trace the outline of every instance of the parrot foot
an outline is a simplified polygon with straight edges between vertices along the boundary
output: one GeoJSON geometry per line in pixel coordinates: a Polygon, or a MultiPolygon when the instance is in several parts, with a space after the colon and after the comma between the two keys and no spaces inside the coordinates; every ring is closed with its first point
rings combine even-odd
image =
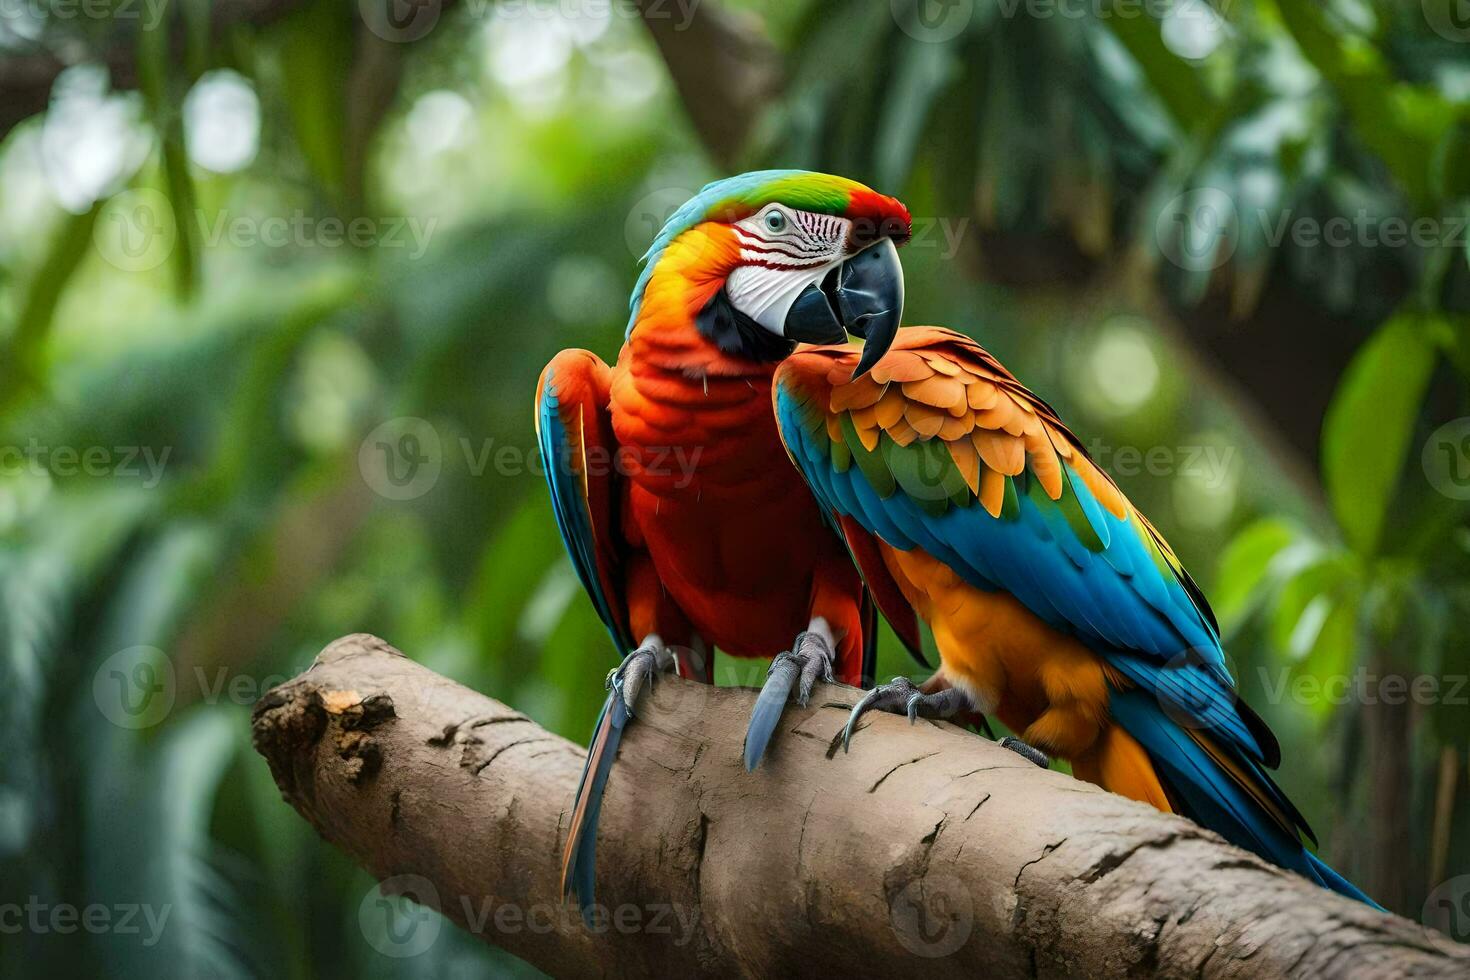
{"type": "Polygon", "coordinates": [[[809,630],[798,635],[791,651],[779,653],[773,660],[764,684],[753,709],[745,741],[744,761],[747,771],[753,771],[760,761],[795,685],[798,703],[805,707],[817,678],[832,682],[832,665],[834,657],[830,641],[820,632],[809,630]]]}
{"type": "Polygon", "coordinates": [[[852,734],[860,717],[870,709],[906,714],[912,724],[918,717],[946,719],[973,709],[969,698],[959,688],[951,687],[932,693],[925,693],[905,677],[896,677],[889,683],[875,687],[853,708],[842,736],[844,751],[848,751],[852,734]]]}
{"type": "Polygon", "coordinates": [[[1041,768],[1046,769],[1050,768],[1050,758],[1039,749],[1017,738],[1011,736],[1007,736],[999,740],[999,745],[1016,753],[1041,768]]]}
{"type": "Polygon", "coordinates": [[[607,689],[617,691],[621,696],[629,715],[636,715],[635,705],[646,683],[651,685],[660,673],[675,670],[675,659],[673,653],[663,645],[657,636],[647,637],[641,646],[627,655],[618,667],[609,672],[605,685],[607,689]]]}

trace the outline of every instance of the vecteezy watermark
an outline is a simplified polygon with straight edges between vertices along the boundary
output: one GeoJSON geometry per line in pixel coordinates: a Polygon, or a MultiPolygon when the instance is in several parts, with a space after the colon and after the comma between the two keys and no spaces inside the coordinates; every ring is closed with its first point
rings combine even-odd
{"type": "MultiPolygon", "coordinates": [[[[180,690],[179,675],[172,660],[164,651],[152,646],[138,645],[115,652],[101,664],[93,676],[93,697],[99,710],[107,720],[121,728],[136,730],[152,727],[163,721],[173,709],[180,690]]],[[[253,676],[231,672],[230,667],[218,666],[211,669],[196,665],[184,677],[197,699],[207,704],[226,702],[246,706],[254,704],[265,691],[287,681],[284,675],[253,676]]]]}
{"type": "Polygon", "coordinates": [[[161,481],[171,450],[168,446],[158,449],[148,446],[51,446],[42,444],[34,436],[24,445],[0,445],[0,477],[26,474],[37,476],[47,475],[63,478],[82,476],[92,478],[141,479],[142,488],[154,489],[161,481]]]}
{"type": "Polygon", "coordinates": [[[1470,415],[1441,425],[1426,441],[1421,454],[1421,465],[1430,484],[1439,493],[1456,500],[1470,500],[1470,415]]]}
{"type": "Polygon", "coordinates": [[[1099,466],[1113,476],[1127,478],[1146,474],[1152,477],[1183,476],[1197,479],[1204,488],[1215,489],[1227,485],[1237,463],[1235,447],[1210,444],[1171,446],[1157,445],[1145,448],[1131,445],[1114,446],[1095,438],[1087,446],[1088,452],[1099,466]]]}
{"type": "MultiPolygon", "coordinates": [[[[1165,23],[1187,20],[1196,34],[1203,33],[1224,37],[1228,24],[1222,15],[1225,0],[1212,6],[1203,0],[988,0],[984,7],[986,18],[1047,20],[1055,18],[1098,21],[1146,18],[1165,23]]],[[[942,43],[959,36],[974,21],[977,5],[975,0],[890,0],[890,9],[895,23],[908,35],[922,42],[942,43]]],[[[1207,52],[1216,46],[1196,42],[1195,49],[1207,52]]]]}
{"type": "Polygon", "coordinates": [[[970,25],[975,13],[975,0],[890,0],[890,8],[894,21],[905,33],[919,41],[931,43],[943,43],[956,37],[970,25]]]}
{"type": "MultiPolygon", "coordinates": [[[[529,933],[543,935],[555,932],[570,934],[585,930],[599,936],[609,933],[667,936],[674,946],[686,946],[692,939],[700,917],[698,907],[674,903],[591,905],[586,919],[570,904],[498,902],[491,897],[459,895],[449,905],[472,932],[489,937],[529,933]]],[[[432,947],[440,935],[444,918],[434,910],[445,909],[439,890],[427,879],[414,873],[389,877],[365,894],[358,911],[360,931],[371,946],[386,957],[405,958],[420,955],[432,947]]]]}
{"type": "MultiPolygon", "coordinates": [[[[408,258],[415,261],[425,253],[438,224],[438,217],[396,216],[343,218],[313,215],[299,209],[286,214],[259,215],[195,208],[192,217],[199,242],[205,249],[229,246],[241,249],[334,248],[348,247],[405,250],[408,258]]],[[[174,208],[164,195],[147,187],[118,193],[104,204],[93,230],[94,244],[106,262],[125,272],[142,272],[156,268],[169,258],[177,244],[178,230],[174,208]]]]}
{"type": "Polygon", "coordinates": [[[442,11],[442,0],[358,0],[359,12],[365,26],[379,38],[396,43],[408,43],[422,39],[438,24],[442,11]]]}
{"type": "Polygon", "coordinates": [[[611,933],[626,935],[647,934],[667,936],[673,945],[683,947],[691,941],[699,920],[699,907],[676,903],[623,903],[612,906],[594,902],[586,911],[586,916],[568,904],[537,903],[528,905],[495,902],[490,898],[472,899],[468,896],[460,896],[460,904],[467,924],[476,933],[511,935],[525,932],[544,934],[556,930],[570,933],[582,928],[596,936],[611,933]]]}
{"type": "Polygon", "coordinates": [[[1470,218],[1465,215],[1405,217],[1359,209],[1353,213],[1326,217],[1296,214],[1291,209],[1241,208],[1230,194],[1218,188],[1204,187],[1188,190],[1169,201],[1160,211],[1155,222],[1156,241],[1162,254],[1173,264],[1188,271],[1210,271],[1230,260],[1241,239],[1249,232],[1258,236],[1272,249],[1288,243],[1298,248],[1439,248],[1464,249],[1470,238],[1470,218]]]}
{"type": "Polygon", "coordinates": [[[625,241],[629,251],[634,257],[641,259],[660,231],[678,209],[696,195],[693,190],[682,186],[670,186],[656,189],[646,194],[637,201],[628,212],[624,226],[625,241]]]}
{"type": "Polygon", "coordinates": [[[964,882],[953,876],[940,873],[931,873],[911,881],[892,898],[889,907],[890,924],[901,945],[915,955],[927,958],[945,957],[959,950],[969,940],[974,924],[974,908],[971,892],[964,882]]]}
{"type": "Polygon", "coordinates": [[[1421,0],[1421,5],[1426,21],[1435,33],[1448,40],[1461,43],[1470,42],[1470,3],[1465,0],[1421,0]]]}
{"type": "Polygon", "coordinates": [[[359,926],[365,939],[381,954],[395,958],[405,958],[422,954],[435,944],[444,920],[435,910],[441,907],[437,887],[420,875],[402,874],[385,879],[365,895],[359,906],[359,926]]]}
{"type": "Polygon", "coordinates": [[[71,935],[79,930],[94,935],[139,936],[142,947],[153,947],[159,942],[172,910],[172,904],[152,905],[147,903],[89,904],[83,906],[67,903],[49,903],[32,894],[24,904],[16,902],[0,903],[0,935],[16,935],[21,933],[71,935]]]}
{"type": "Polygon", "coordinates": [[[374,428],[361,443],[358,455],[359,469],[365,481],[374,492],[389,500],[414,500],[429,492],[437,482],[443,466],[442,446],[437,430],[426,420],[415,417],[397,417],[386,421],[374,428]]]}
{"type": "Polygon", "coordinates": [[[1208,271],[1223,265],[1233,255],[1238,239],[1238,216],[1233,198],[1218,188],[1204,187],[1187,191],[1170,200],[1156,217],[1155,232],[1160,251],[1174,264],[1188,271],[1208,271]]]}
{"type": "Polygon", "coordinates": [[[0,26],[17,23],[33,25],[49,22],[82,21],[139,21],[143,30],[153,30],[161,23],[168,0],[0,0],[0,26]]]}
{"type": "Polygon", "coordinates": [[[1459,674],[1448,675],[1379,673],[1362,666],[1349,673],[1316,674],[1291,670],[1286,667],[1275,668],[1260,666],[1256,669],[1264,698],[1271,704],[1293,703],[1301,705],[1404,705],[1470,707],[1470,676],[1459,674]]]}
{"type": "Polygon", "coordinates": [[[1429,938],[1447,952],[1459,954],[1461,947],[1457,944],[1470,943],[1470,874],[1453,877],[1440,884],[1430,892],[1421,910],[1421,923],[1430,929],[1429,938]]]}
{"type": "MultiPolygon", "coordinates": [[[[668,20],[673,22],[673,31],[684,31],[689,27],[702,0],[465,0],[460,5],[470,19],[481,21],[493,15],[500,20],[518,19],[575,21],[580,20],[605,20],[613,16],[649,21],[668,20]]],[[[381,39],[396,43],[408,43],[422,39],[438,25],[443,11],[443,0],[358,0],[359,13],[366,27],[381,39]]]]}
{"type": "MultiPolygon", "coordinates": [[[[434,488],[445,465],[445,445],[436,428],[426,419],[400,416],[377,425],[360,444],[358,458],[360,472],[370,488],[386,499],[403,501],[419,498],[434,488]]],[[[638,476],[666,482],[672,490],[683,490],[693,482],[703,450],[700,446],[619,447],[611,448],[593,445],[578,453],[570,446],[564,447],[561,468],[595,478],[609,475],[638,476]]],[[[500,443],[492,436],[477,440],[461,436],[451,444],[462,456],[466,472],[476,479],[490,474],[505,478],[545,475],[545,464],[539,448],[500,443]]]]}

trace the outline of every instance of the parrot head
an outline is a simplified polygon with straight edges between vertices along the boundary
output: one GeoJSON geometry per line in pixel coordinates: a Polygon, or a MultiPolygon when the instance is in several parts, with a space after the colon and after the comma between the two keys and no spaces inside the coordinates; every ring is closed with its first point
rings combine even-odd
{"type": "Polygon", "coordinates": [[[693,301],[693,317],[700,332],[726,352],[759,360],[780,360],[799,343],[840,344],[852,333],[866,342],[857,374],[865,373],[887,350],[900,326],[904,297],[903,272],[895,249],[911,236],[911,217],[904,204],[854,181],[832,175],[796,170],[772,170],[747,173],[708,184],[670,217],[644,257],[645,266],[632,296],[629,335],[650,301],[693,301]]]}

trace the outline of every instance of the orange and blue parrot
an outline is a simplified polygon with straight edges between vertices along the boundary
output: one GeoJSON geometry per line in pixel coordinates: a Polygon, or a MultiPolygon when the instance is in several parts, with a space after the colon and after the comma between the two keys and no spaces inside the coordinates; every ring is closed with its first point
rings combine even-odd
{"type": "Polygon", "coordinates": [[[872,682],[875,612],[843,543],[786,457],[772,413],[771,387],[774,370],[801,342],[832,343],[863,336],[874,361],[893,339],[903,310],[903,279],[895,248],[910,235],[910,216],[902,204],[851,180],[800,171],[762,171],[711,183],[675,212],[652,244],[632,295],[627,337],[614,367],[585,350],[563,350],[543,370],[536,397],[537,432],[558,527],[582,583],[624,659],[608,677],[609,694],[597,723],[575,801],[563,858],[563,894],[576,894],[586,914],[593,900],[595,836],[602,796],[621,737],[644,683],[664,669],[710,683],[714,647],[736,657],[774,657],[747,734],[746,764],[755,767],[793,689],[803,704],[818,677],[859,685],[872,682]]]}
{"type": "Polygon", "coordinates": [[[817,499],[840,527],[880,609],[897,625],[917,614],[931,625],[942,666],[921,688],[900,677],[869,692],[849,715],[845,743],[862,713],[873,708],[935,718],[973,712],[996,716],[1033,748],[1069,759],[1074,775],[1120,794],[1193,819],[1231,841],[1332,890],[1372,904],[1369,898],[1304,847],[1307,823],[1266,772],[1280,762],[1280,747],[1265,723],[1239,698],[1225,663],[1217,624],[1206,600],[1162,537],[1090,457],[1054,412],[973,340],[947,329],[908,327],[867,375],[853,377],[861,355],[849,346],[803,349],[784,361],[776,373],[773,398],[782,439],[817,499]]]}

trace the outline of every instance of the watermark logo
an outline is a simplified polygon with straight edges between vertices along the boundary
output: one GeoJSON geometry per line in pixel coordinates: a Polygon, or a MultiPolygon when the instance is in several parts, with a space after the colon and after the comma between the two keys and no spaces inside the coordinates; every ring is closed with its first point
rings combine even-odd
{"type": "Polygon", "coordinates": [[[137,730],[158,725],[169,715],[181,693],[210,705],[227,702],[243,706],[253,705],[266,690],[286,682],[287,677],[279,674],[259,677],[233,672],[225,665],[211,669],[197,665],[181,676],[172,659],[162,650],[153,646],[139,645],[122,650],[107,658],[98,668],[93,679],[94,700],[103,716],[119,727],[137,730]]]}
{"type": "Polygon", "coordinates": [[[144,489],[154,489],[161,483],[172,448],[165,445],[160,451],[150,446],[46,445],[32,436],[24,446],[0,444],[0,477],[26,474],[34,476],[138,479],[144,489]]]}
{"type": "Polygon", "coordinates": [[[435,427],[425,419],[414,417],[398,417],[384,422],[372,430],[361,444],[358,455],[359,469],[368,486],[377,494],[389,500],[404,501],[418,498],[429,492],[438,481],[442,469],[443,457],[441,441],[435,427]]]}
{"type": "Polygon", "coordinates": [[[1184,192],[1167,203],[1156,218],[1156,239],[1161,252],[1174,264],[1188,271],[1210,271],[1224,264],[1232,256],[1237,244],[1234,231],[1237,221],[1236,207],[1230,195],[1216,188],[1204,187],[1184,192]]]}
{"type": "Polygon", "coordinates": [[[943,43],[956,37],[964,31],[972,21],[975,10],[974,0],[889,0],[892,17],[901,30],[916,40],[928,43],[943,43]]]}
{"type": "Polygon", "coordinates": [[[1430,929],[1429,938],[1447,952],[1458,953],[1462,950],[1459,944],[1470,943],[1470,874],[1456,876],[1438,885],[1428,896],[1421,911],[1421,922],[1430,929]]]}
{"type": "Polygon", "coordinates": [[[162,721],[172,709],[176,694],[176,676],[172,662],[162,650],[152,646],[140,645],[119,651],[106,659],[94,675],[93,686],[94,699],[101,713],[113,724],[126,729],[145,729],[162,721]]]}
{"type": "Polygon", "coordinates": [[[1249,231],[1272,250],[1288,245],[1301,249],[1447,248],[1458,253],[1470,244],[1470,218],[1461,214],[1409,217],[1360,208],[1350,213],[1323,216],[1297,213],[1290,209],[1253,208],[1239,209],[1228,193],[1214,188],[1199,188],[1176,196],[1157,214],[1155,233],[1160,250],[1170,262],[1188,271],[1209,271],[1230,260],[1242,235],[1249,231]]]}
{"type": "Polygon", "coordinates": [[[1196,480],[1206,489],[1217,489],[1229,485],[1239,468],[1236,447],[1204,443],[1178,446],[1156,445],[1147,448],[1129,445],[1114,446],[1099,439],[1092,439],[1086,447],[1094,462],[1112,476],[1130,478],[1145,475],[1157,478],[1181,476],[1196,480]]]}
{"type": "Polygon", "coordinates": [[[1470,0],[1422,0],[1422,8],[1426,21],[1435,33],[1448,40],[1461,43],[1470,42],[1470,0]]]}
{"type": "Polygon", "coordinates": [[[94,903],[81,907],[68,903],[50,903],[42,901],[39,896],[30,895],[24,905],[17,902],[0,904],[0,935],[16,935],[24,932],[34,935],[70,935],[81,931],[91,935],[136,936],[142,946],[150,948],[157,945],[172,911],[172,904],[124,903],[109,905],[94,903]]]}
{"type": "Polygon", "coordinates": [[[408,43],[422,39],[437,25],[442,12],[441,0],[358,0],[359,13],[366,27],[375,35],[383,40],[395,43],[408,43]]]}
{"type": "Polygon", "coordinates": [[[153,30],[162,22],[167,0],[0,0],[0,24],[4,24],[19,37],[29,36],[26,32],[47,21],[55,22],[76,21],[138,21],[144,30],[153,30]]]}
{"type": "Polygon", "coordinates": [[[1263,666],[1257,666],[1258,679],[1267,702],[1273,704],[1291,703],[1306,706],[1326,704],[1333,707],[1412,704],[1422,706],[1442,705],[1452,707],[1470,707],[1470,678],[1463,674],[1419,674],[1377,673],[1360,664],[1350,673],[1317,674],[1295,671],[1288,667],[1273,669],[1263,666]]]}
{"type": "Polygon", "coordinates": [[[1190,647],[1176,654],[1165,662],[1154,687],[1160,709],[1173,723],[1186,730],[1207,730],[1220,723],[1222,717],[1232,716],[1239,696],[1235,687],[1227,678],[1238,681],[1234,663],[1226,652],[1213,647],[1190,647]]]}
{"type": "Polygon", "coordinates": [[[93,240],[98,251],[107,262],[124,272],[145,272],[156,268],[166,261],[176,244],[177,232],[173,208],[165,194],[150,188],[137,188],[121,192],[108,200],[99,212],[93,228],[93,240]]]}
{"type": "Polygon", "coordinates": [[[911,953],[924,958],[940,958],[956,952],[968,941],[974,926],[974,906],[970,891],[962,881],[953,876],[942,874],[928,874],[909,883],[890,903],[890,923],[899,942],[911,953]]]}
{"type": "Polygon", "coordinates": [[[694,192],[686,188],[676,186],[656,189],[640,198],[629,211],[624,226],[625,241],[630,252],[636,258],[641,259],[660,231],[677,210],[685,203],[695,196],[694,192]]]}
{"type": "MultiPolygon", "coordinates": [[[[333,215],[315,215],[301,209],[279,214],[241,214],[225,210],[207,211],[196,207],[187,217],[201,247],[211,249],[227,246],[239,249],[333,249],[346,247],[401,251],[411,262],[424,256],[438,225],[438,217],[401,216],[358,216],[347,220],[333,215]]],[[[154,269],[166,261],[178,243],[178,216],[166,197],[156,190],[141,188],[122,192],[105,202],[93,230],[94,242],[103,259],[123,272],[142,272],[154,269]]]]}
{"type": "Polygon", "coordinates": [[[1457,500],[1470,500],[1470,415],[1447,423],[1436,430],[1425,443],[1421,455],[1421,463],[1426,477],[1433,488],[1447,497],[1457,500]]]}
{"type": "Polygon", "coordinates": [[[439,907],[439,895],[433,883],[420,875],[404,874],[387,878],[365,895],[359,907],[358,916],[361,932],[370,945],[380,953],[391,958],[407,958],[423,954],[436,942],[443,924],[442,916],[431,910],[439,907]]]}

